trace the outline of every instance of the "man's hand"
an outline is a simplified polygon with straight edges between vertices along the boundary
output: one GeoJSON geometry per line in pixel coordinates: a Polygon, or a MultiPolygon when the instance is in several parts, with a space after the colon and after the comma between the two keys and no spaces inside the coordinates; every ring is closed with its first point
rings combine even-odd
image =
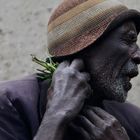
{"type": "Polygon", "coordinates": [[[86,98],[90,94],[91,90],[89,85],[88,82],[90,79],[88,74],[84,72],[83,73],[84,67],[84,65],[82,60],[75,59],[70,65],[70,63],[66,61],[60,64],[54,74],[52,78],[52,82],[50,87],[48,91],[46,111],[45,113],[39,129],[36,136],[35,136],[34,140],[62,140],[64,134],[65,128],[69,123],[80,111],[83,105],[86,98]]]}
{"type": "Polygon", "coordinates": [[[91,92],[91,89],[88,83],[88,82],[90,79],[89,74],[85,72],[83,72],[84,68],[84,65],[82,60],[76,59],[70,64],[68,61],[65,61],[59,65],[53,76],[51,85],[48,91],[48,98],[47,107],[46,111],[55,115],[64,115],[67,120],[70,120],[78,114],[84,103],[84,100],[88,97],[91,92]]]}
{"type": "Polygon", "coordinates": [[[74,122],[70,126],[81,135],[83,136],[83,140],[129,140],[129,138],[125,130],[118,121],[114,117],[103,110],[101,108],[97,107],[88,107],[83,111],[82,115],[78,116],[74,122]]]}

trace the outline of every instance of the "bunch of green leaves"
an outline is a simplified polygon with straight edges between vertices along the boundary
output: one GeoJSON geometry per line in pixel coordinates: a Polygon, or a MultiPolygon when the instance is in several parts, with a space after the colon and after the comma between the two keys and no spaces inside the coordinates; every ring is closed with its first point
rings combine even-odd
{"type": "Polygon", "coordinates": [[[45,60],[45,61],[38,59],[35,55],[31,55],[32,57],[32,61],[40,65],[41,67],[42,65],[42,69],[37,69],[38,73],[37,71],[37,77],[42,80],[50,80],[51,82],[53,74],[57,67],[58,67],[58,63],[54,63],[50,57],[45,60]]]}

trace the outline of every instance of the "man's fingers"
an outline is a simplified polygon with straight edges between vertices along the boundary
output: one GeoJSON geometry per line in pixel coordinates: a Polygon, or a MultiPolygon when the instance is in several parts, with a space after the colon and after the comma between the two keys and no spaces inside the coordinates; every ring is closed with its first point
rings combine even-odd
{"type": "Polygon", "coordinates": [[[80,117],[79,115],[75,121],[75,123],[79,126],[80,126],[86,130],[89,134],[92,134],[94,129],[96,129],[95,125],[91,122],[84,116],[80,115],[80,117]]]}
{"type": "Polygon", "coordinates": [[[76,60],[73,60],[70,66],[71,68],[81,71],[84,69],[84,64],[83,60],[79,59],[74,59],[76,60]]]}
{"type": "Polygon", "coordinates": [[[86,131],[87,130],[83,130],[85,129],[81,127],[76,125],[73,123],[71,123],[70,126],[73,130],[79,134],[84,137],[85,140],[90,140],[90,136],[89,135],[86,131]]]}
{"type": "Polygon", "coordinates": [[[87,117],[95,126],[100,128],[104,125],[104,121],[94,112],[93,113],[93,109],[92,111],[91,109],[87,107],[87,109],[86,107],[83,111],[83,115],[87,117]]]}
{"type": "Polygon", "coordinates": [[[62,61],[64,62],[60,63],[57,69],[57,70],[61,70],[70,65],[71,64],[67,61],[62,61]]]}
{"type": "Polygon", "coordinates": [[[98,107],[93,107],[93,111],[107,123],[105,124],[108,124],[110,126],[117,127],[121,127],[121,125],[119,121],[113,116],[107,112],[102,109],[98,107]]]}
{"type": "Polygon", "coordinates": [[[93,123],[86,117],[81,115],[80,117],[79,115],[75,121],[75,124],[81,127],[89,134],[90,138],[90,139],[94,140],[95,138],[99,139],[97,138],[101,137],[102,134],[101,129],[95,126],[94,123],[93,123]]]}
{"type": "Polygon", "coordinates": [[[92,108],[94,112],[104,120],[109,120],[113,118],[114,118],[114,117],[102,109],[98,107],[94,107],[92,108]]]}
{"type": "Polygon", "coordinates": [[[81,73],[81,77],[83,77],[83,79],[87,80],[85,81],[90,81],[90,74],[86,73],[87,72],[83,72],[81,73]]]}

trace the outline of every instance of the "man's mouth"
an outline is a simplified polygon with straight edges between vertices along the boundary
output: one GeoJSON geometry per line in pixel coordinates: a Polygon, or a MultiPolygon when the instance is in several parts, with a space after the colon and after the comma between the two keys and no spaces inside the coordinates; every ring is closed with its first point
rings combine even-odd
{"type": "Polygon", "coordinates": [[[131,80],[127,80],[124,85],[125,90],[128,91],[132,88],[132,85],[130,81],[131,80]]]}
{"type": "Polygon", "coordinates": [[[132,78],[136,77],[139,73],[138,70],[134,70],[136,71],[132,71],[127,74],[126,77],[125,90],[128,91],[132,88],[132,86],[131,82],[130,82],[132,78]]]}
{"type": "Polygon", "coordinates": [[[129,73],[128,74],[128,78],[129,76],[130,80],[135,77],[139,74],[138,70],[134,70],[136,71],[133,71],[129,73]]]}

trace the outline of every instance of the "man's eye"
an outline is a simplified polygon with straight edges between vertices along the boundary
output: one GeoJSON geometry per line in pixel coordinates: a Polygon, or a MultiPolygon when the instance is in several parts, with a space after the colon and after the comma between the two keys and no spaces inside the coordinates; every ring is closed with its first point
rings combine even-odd
{"type": "Polygon", "coordinates": [[[137,42],[137,35],[131,34],[130,35],[129,33],[128,38],[129,41],[135,43],[133,42],[137,42]]]}
{"type": "Polygon", "coordinates": [[[128,35],[124,35],[122,38],[128,45],[131,44],[138,42],[137,41],[137,35],[131,34],[126,34],[128,35]]]}

